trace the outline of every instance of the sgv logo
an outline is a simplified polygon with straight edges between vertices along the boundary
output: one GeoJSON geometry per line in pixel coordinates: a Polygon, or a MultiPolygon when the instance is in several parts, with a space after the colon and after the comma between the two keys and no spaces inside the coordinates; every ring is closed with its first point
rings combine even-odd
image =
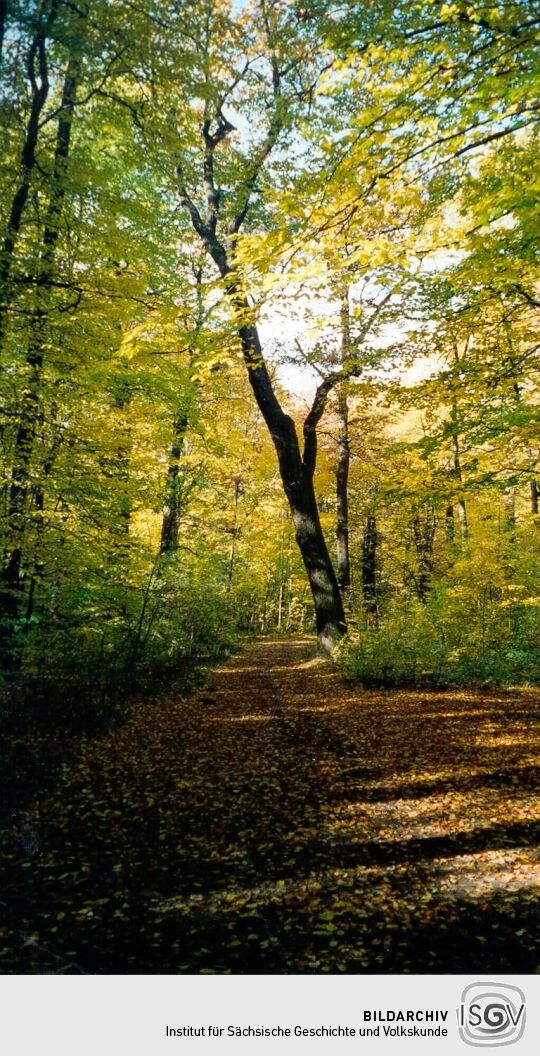
{"type": "Polygon", "coordinates": [[[516,985],[486,982],[469,984],[463,991],[460,1005],[457,1010],[459,1031],[462,1041],[472,1046],[500,1046],[513,1044],[521,1038],[524,1032],[526,1019],[526,1001],[524,993],[516,985]]]}

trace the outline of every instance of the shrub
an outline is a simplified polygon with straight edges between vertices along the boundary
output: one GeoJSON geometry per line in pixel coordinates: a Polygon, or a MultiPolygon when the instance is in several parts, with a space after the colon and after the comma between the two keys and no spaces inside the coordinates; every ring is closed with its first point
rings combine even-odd
{"type": "Polygon", "coordinates": [[[494,596],[489,602],[472,604],[460,592],[442,589],[432,594],[426,606],[409,600],[398,611],[389,612],[380,629],[364,630],[342,642],[336,658],[340,670],[348,677],[360,680],[366,687],[447,687],[470,684],[485,685],[508,685],[522,683],[540,684],[540,630],[536,611],[522,601],[508,604],[506,598],[494,596]]]}
{"type": "Polygon", "coordinates": [[[19,629],[20,643],[17,662],[0,691],[0,721],[25,725],[43,723],[69,730],[109,728],[125,718],[128,699],[143,692],[150,699],[165,685],[173,683],[179,692],[187,691],[199,680],[202,668],[233,650],[236,636],[235,612],[229,595],[211,582],[202,583],[190,575],[164,574],[151,581],[150,588],[113,584],[109,590],[84,588],[64,593],[55,605],[19,629]]]}

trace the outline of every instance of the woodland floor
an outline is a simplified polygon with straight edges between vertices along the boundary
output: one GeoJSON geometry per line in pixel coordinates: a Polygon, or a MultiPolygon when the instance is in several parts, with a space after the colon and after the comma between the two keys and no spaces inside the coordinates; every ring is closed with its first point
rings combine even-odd
{"type": "MultiPolygon", "coordinates": [[[[312,642],[256,642],[214,672],[206,686],[186,701],[170,696],[153,705],[138,704],[125,724],[98,737],[79,737],[39,790],[23,783],[20,806],[8,819],[3,850],[1,972],[102,973],[536,972],[540,968],[540,834],[538,692],[369,692],[342,682],[329,664],[312,659],[312,642]]],[[[32,745],[19,745],[32,759],[32,745]]]]}

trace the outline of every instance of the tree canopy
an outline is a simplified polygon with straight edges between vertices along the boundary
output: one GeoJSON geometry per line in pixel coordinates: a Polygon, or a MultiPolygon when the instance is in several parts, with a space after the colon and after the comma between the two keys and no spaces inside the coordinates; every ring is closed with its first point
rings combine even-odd
{"type": "Polygon", "coordinates": [[[316,629],[320,651],[330,653],[347,633],[341,660],[351,671],[376,681],[538,680],[539,483],[538,382],[540,267],[538,227],[539,4],[517,0],[502,5],[432,0],[356,3],[202,0],[11,1],[2,17],[2,248],[0,254],[1,457],[3,549],[0,598],[3,666],[8,683],[94,684],[95,671],[103,692],[128,678],[156,681],[230,649],[237,634],[316,629]]]}

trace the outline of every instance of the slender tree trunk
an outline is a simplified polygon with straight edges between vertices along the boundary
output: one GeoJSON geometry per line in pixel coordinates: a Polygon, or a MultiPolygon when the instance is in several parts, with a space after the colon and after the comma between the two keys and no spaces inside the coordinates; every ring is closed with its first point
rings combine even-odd
{"type": "MultiPolygon", "coordinates": [[[[43,573],[44,564],[40,559],[34,562],[30,577],[26,605],[26,622],[29,622],[34,610],[35,599],[37,584],[43,573]]],[[[44,496],[43,487],[38,485],[34,499],[34,504],[36,527],[36,532],[38,543],[36,549],[37,553],[40,553],[39,539],[42,534],[43,528],[44,496]]]]}
{"type": "MultiPolygon", "coordinates": [[[[465,499],[461,494],[457,501],[457,512],[461,541],[464,542],[468,539],[469,530],[468,529],[468,517],[465,499]]],[[[463,477],[462,476],[461,462],[460,441],[457,427],[452,436],[453,458],[453,470],[455,478],[462,484],[463,477]]]]}
{"type": "MultiPolygon", "coordinates": [[[[35,536],[34,552],[35,556],[32,568],[29,572],[29,580],[26,607],[26,622],[28,623],[33,613],[37,588],[42,581],[44,568],[41,541],[43,535],[45,502],[44,489],[44,482],[51,473],[61,444],[61,434],[59,431],[42,466],[39,482],[33,490],[33,505],[35,536]]],[[[56,408],[52,408],[52,417],[54,417],[56,408]]]]}
{"type": "Polygon", "coordinates": [[[540,493],[540,489],[536,479],[532,478],[530,482],[530,507],[532,515],[538,515],[539,511],[540,493]]]}
{"type": "Polygon", "coordinates": [[[509,486],[505,491],[504,496],[504,508],[505,512],[504,517],[504,526],[509,535],[510,541],[514,540],[516,525],[516,504],[515,489],[513,486],[509,486]]]}
{"type": "Polygon", "coordinates": [[[467,541],[469,533],[467,509],[465,501],[463,498],[459,498],[457,504],[458,518],[460,529],[461,541],[467,541]]]}
{"type": "Polygon", "coordinates": [[[144,590],[141,608],[135,634],[128,653],[126,663],[126,671],[130,673],[137,663],[143,637],[143,630],[147,611],[150,600],[155,575],[156,575],[159,563],[159,553],[158,553],[151,568],[145,589],[144,590]]]}
{"type": "Polygon", "coordinates": [[[182,456],[188,424],[188,415],[181,411],[174,424],[174,436],[170,451],[167,478],[166,494],[162,517],[160,555],[175,553],[178,548],[178,539],[182,497],[180,483],[180,461],[182,456]]]}
{"type": "MultiPolygon", "coordinates": [[[[18,612],[24,533],[27,511],[29,468],[35,433],[38,400],[37,393],[37,367],[33,365],[30,368],[30,378],[23,395],[22,419],[17,430],[15,441],[15,463],[12,473],[9,491],[6,539],[8,544],[0,574],[0,613],[3,619],[13,621],[17,619],[18,612]]],[[[5,632],[9,637],[9,630],[5,627],[5,632]]]]}
{"type": "MultiPolygon", "coordinates": [[[[336,533],[337,555],[337,578],[343,601],[346,604],[351,584],[349,537],[348,484],[350,465],[348,386],[345,381],[338,390],[339,444],[336,478],[336,496],[337,516],[336,533]]],[[[350,354],[351,348],[349,288],[345,287],[341,293],[340,302],[341,358],[341,366],[345,365],[350,354]]]]}
{"type": "Polygon", "coordinates": [[[52,0],[47,17],[36,30],[29,49],[27,64],[27,74],[32,93],[29,114],[20,159],[20,171],[11,203],[0,255],[0,349],[2,349],[6,325],[6,317],[11,301],[11,279],[16,246],[35,168],[41,116],[49,94],[49,75],[46,48],[48,35],[56,16],[58,0],[52,0]]]}
{"type": "MultiPolygon", "coordinates": [[[[173,428],[173,440],[170,448],[166,489],[162,520],[160,555],[177,552],[181,509],[185,497],[182,493],[180,468],[189,424],[189,411],[183,408],[177,416],[173,428]]],[[[196,285],[195,290],[195,334],[199,333],[203,325],[204,317],[204,305],[202,289],[203,267],[195,263],[193,270],[196,285]]],[[[193,366],[194,350],[192,345],[189,350],[189,359],[190,375],[193,366]]],[[[198,383],[193,382],[196,389],[198,383]]]]}
{"type": "Polygon", "coordinates": [[[288,622],[284,617],[285,601],[286,595],[289,590],[288,561],[285,560],[286,547],[285,544],[285,523],[286,515],[284,510],[281,517],[280,547],[279,566],[278,616],[277,625],[280,632],[283,628],[284,623],[288,622]]]}
{"type": "MultiPolygon", "coordinates": [[[[536,477],[532,476],[529,482],[530,504],[530,509],[533,516],[537,516],[539,512],[540,496],[540,489],[536,477]]],[[[516,402],[520,406],[522,402],[521,387],[517,379],[513,385],[516,402]]],[[[531,462],[535,461],[532,449],[529,445],[527,452],[531,462]]]]}
{"type": "MultiPolygon", "coordinates": [[[[26,360],[27,378],[22,395],[20,416],[14,444],[14,463],[9,491],[7,536],[8,549],[0,574],[0,617],[12,621],[17,618],[23,549],[23,538],[28,496],[29,471],[39,414],[40,395],[45,347],[50,285],[54,271],[54,253],[58,238],[65,191],[65,184],[80,61],[78,54],[70,58],[64,82],[60,115],[58,123],[50,198],[45,218],[39,268],[36,285],[37,306],[33,317],[26,360]]],[[[5,289],[2,285],[2,274],[0,268],[0,290],[5,289]]],[[[1,330],[1,304],[0,300],[0,334],[1,330]]]]}
{"type": "MultiPolygon", "coordinates": [[[[459,429],[458,406],[455,390],[452,395],[451,410],[452,461],[453,465],[452,471],[454,477],[461,487],[463,483],[463,477],[461,461],[461,449],[459,429]]],[[[465,543],[468,538],[468,518],[465,497],[460,493],[457,500],[457,513],[461,542],[465,543]]],[[[456,365],[459,369],[460,355],[456,343],[453,348],[453,356],[456,365]]],[[[466,346],[467,348],[469,339],[467,339],[466,346]]]]}
{"type": "Polygon", "coordinates": [[[445,519],[446,539],[449,544],[455,543],[455,526],[454,505],[450,503],[446,506],[445,515],[445,519]]]}
{"type": "Polygon", "coordinates": [[[118,497],[119,501],[118,512],[119,517],[118,528],[121,549],[125,550],[128,545],[132,513],[132,504],[130,490],[130,468],[132,452],[132,432],[129,420],[129,413],[132,397],[131,388],[128,381],[125,391],[115,397],[115,408],[120,412],[121,418],[120,426],[121,430],[121,438],[117,448],[115,459],[115,476],[118,483],[118,497]]]}
{"type": "Polygon", "coordinates": [[[350,591],[351,583],[349,536],[348,486],[350,463],[350,447],[348,423],[348,400],[346,391],[341,390],[338,397],[338,406],[340,422],[339,450],[336,477],[336,493],[337,515],[336,540],[337,544],[337,578],[344,604],[350,591]]]}
{"type": "Polygon", "coordinates": [[[0,63],[2,62],[3,52],[3,45],[5,34],[7,18],[7,0],[0,0],[0,63]]]}
{"type": "Polygon", "coordinates": [[[236,558],[236,548],[239,530],[238,527],[238,511],[242,480],[238,476],[234,481],[233,512],[233,523],[231,533],[231,542],[229,555],[227,579],[227,591],[230,592],[232,588],[236,558]]]}
{"type": "Polygon", "coordinates": [[[433,567],[433,554],[437,520],[433,508],[425,506],[423,518],[417,510],[413,520],[413,536],[417,559],[417,570],[414,578],[416,593],[419,600],[425,602],[431,588],[431,582],[433,567]]]}
{"type": "Polygon", "coordinates": [[[373,513],[369,513],[365,520],[362,544],[362,561],[361,565],[363,602],[366,623],[368,627],[378,627],[379,620],[378,611],[377,580],[377,559],[378,535],[376,519],[373,513]]]}
{"type": "Polygon", "coordinates": [[[277,629],[281,632],[283,619],[283,611],[284,589],[284,583],[282,578],[279,585],[278,602],[277,629]]]}

